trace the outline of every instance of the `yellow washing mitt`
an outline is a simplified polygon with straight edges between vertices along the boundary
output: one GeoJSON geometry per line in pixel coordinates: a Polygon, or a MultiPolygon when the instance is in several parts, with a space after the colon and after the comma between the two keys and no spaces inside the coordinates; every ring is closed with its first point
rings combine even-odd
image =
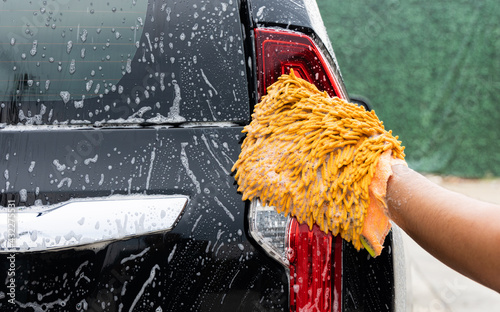
{"type": "Polygon", "coordinates": [[[391,227],[385,212],[385,193],[387,181],[391,174],[390,165],[397,161],[404,162],[404,148],[391,131],[386,131],[374,111],[368,112],[364,108],[337,98],[330,98],[326,92],[321,92],[312,84],[295,76],[292,71],[289,75],[284,75],[268,88],[267,93],[255,107],[252,122],[243,129],[246,134],[239,157],[232,170],[237,170],[235,176],[244,200],[257,198],[278,211],[295,217],[299,222],[308,224],[310,229],[315,222],[325,233],[339,234],[358,249],[365,247],[374,256],[379,255],[386,235],[391,227]]]}

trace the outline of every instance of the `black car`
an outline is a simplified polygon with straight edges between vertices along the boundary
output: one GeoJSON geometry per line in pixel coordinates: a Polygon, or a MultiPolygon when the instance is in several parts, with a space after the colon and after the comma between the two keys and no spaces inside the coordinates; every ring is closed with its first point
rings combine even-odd
{"type": "Polygon", "coordinates": [[[243,127],[250,122],[253,107],[276,77],[291,70],[334,96],[349,99],[316,3],[308,0],[114,1],[63,0],[29,1],[0,1],[0,174],[0,281],[0,311],[402,311],[404,307],[404,267],[397,229],[387,239],[383,254],[373,260],[365,250],[357,251],[349,244],[277,214],[272,208],[241,200],[231,169],[239,154],[243,127]]]}

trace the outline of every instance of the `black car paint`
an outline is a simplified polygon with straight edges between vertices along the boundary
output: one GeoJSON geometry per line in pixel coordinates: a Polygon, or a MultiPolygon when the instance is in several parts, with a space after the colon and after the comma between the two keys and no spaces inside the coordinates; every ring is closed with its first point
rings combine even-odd
{"type": "MultiPolygon", "coordinates": [[[[46,203],[98,195],[138,193],[155,194],[183,194],[189,196],[189,203],[178,223],[171,232],[113,242],[104,248],[97,246],[59,251],[16,254],[16,278],[19,282],[16,294],[17,307],[50,307],[52,311],[66,311],[85,306],[91,311],[117,311],[121,304],[124,311],[134,307],[137,312],[160,307],[164,311],[253,311],[257,310],[282,311],[287,305],[287,281],[284,269],[265,255],[248,240],[245,227],[245,204],[238,193],[230,169],[239,152],[242,127],[214,128],[159,128],[154,129],[128,129],[4,132],[0,137],[0,146],[7,146],[11,155],[8,160],[2,159],[2,167],[17,173],[11,183],[17,187],[28,189],[28,203],[19,203],[19,196],[2,195],[2,202],[12,198],[19,205],[29,205],[39,198],[46,203]],[[78,143],[89,138],[93,141],[92,152],[71,168],[59,171],[52,163],[62,155],[77,157],[67,153],[68,142],[78,143]],[[40,155],[33,170],[28,172],[31,157],[25,155],[26,145],[34,155],[40,155]],[[95,162],[83,162],[99,155],[95,162]],[[45,140],[51,134],[58,140],[45,140]],[[133,254],[142,256],[128,260],[133,254]],[[33,186],[39,187],[36,196],[33,186]]],[[[4,281],[9,262],[3,259],[0,272],[4,281]]],[[[3,301],[2,310],[18,310],[3,301]]],[[[76,212],[85,216],[84,211],[76,212]]]]}
{"type": "MultiPolygon", "coordinates": [[[[110,93],[87,99],[81,111],[70,105],[58,111],[63,104],[60,100],[43,102],[46,106],[54,108],[52,116],[41,114],[41,106],[28,98],[7,102],[0,110],[0,122],[8,126],[0,131],[0,169],[9,173],[2,188],[0,203],[6,208],[8,200],[14,200],[16,206],[30,206],[36,203],[53,204],[71,199],[133,193],[150,194],[181,194],[189,196],[189,203],[179,221],[171,232],[112,242],[105,246],[95,246],[51,252],[16,253],[16,305],[9,304],[5,290],[0,305],[1,311],[129,311],[288,311],[288,276],[284,268],[268,256],[249,235],[246,220],[246,203],[242,202],[230,170],[239,153],[242,127],[235,125],[248,123],[255,97],[255,63],[251,28],[255,25],[298,29],[316,37],[315,26],[305,8],[305,1],[283,1],[274,3],[260,0],[255,1],[204,2],[208,7],[196,21],[184,18],[196,1],[178,1],[171,7],[169,24],[165,22],[167,13],[152,5],[148,7],[148,17],[154,16],[154,24],[146,17],[141,44],[132,63],[133,72],[122,77],[127,97],[143,91],[147,85],[160,86],[160,82],[154,73],[162,72],[172,80],[163,91],[151,92],[149,99],[141,96],[139,104],[130,103],[121,95],[110,93]],[[139,61],[145,51],[153,53],[157,60],[165,56],[156,49],[149,51],[145,32],[160,35],[164,28],[175,32],[191,29],[197,24],[201,32],[203,22],[206,28],[191,45],[175,36],[171,37],[180,52],[197,54],[201,60],[195,66],[187,57],[178,62],[165,62],[145,65],[139,61]],[[188,122],[232,122],[222,128],[217,124],[178,129],[178,120],[163,126],[148,126],[157,113],[167,117],[174,102],[176,87],[173,79],[177,82],[183,103],[179,114],[188,122]],[[21,126],[7,127],[18,123],[33,124],[73,124],[77,115],[86,117],[77,122],[79,127],[35,128],[23,130],[21,126]],[[226,50],[212,39],[214,34],[236,38],[233,45],[226,50]],[[138,112],[144,112],[128,126],[113,127],[138,112]],[[105,112],[101,110],[103,101],[118,103],[113,109],[105,112]],[[19,109],[26,116],[41,115],[40,119],[20,120],[19,109]],[[20,190],[27,190],[27,202],[21,202],[20,190]],[[203,69],[206,79],[202,76],[192,74],[198,69],[203,69]],[[219,14],[224,6],[233,15],[219,14]],[[162,103],[160,108],[154,105],[158,100],[162,103]],[[246,75],[233,75],[242,70],[246,75]],[[153,109],[140,111],[149,105],[153,109]]],[[[393,292],[390,252],[369,261],[366,253],[359,253],[344,242],[343,311],[391,311],[393,292]]],[[[7,280],[8,260],[0,260],[0,280],[7,280]]]]}

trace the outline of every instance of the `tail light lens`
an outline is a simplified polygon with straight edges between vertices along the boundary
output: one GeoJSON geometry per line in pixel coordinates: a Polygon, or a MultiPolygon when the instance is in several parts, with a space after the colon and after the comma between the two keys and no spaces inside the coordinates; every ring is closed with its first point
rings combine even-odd
{"type": "MultiPolygon", "coordinates": [[[[290,285],[290,311],[341,311],[342,263],[342,241],[340,237],[334,237],[330,234],[325,234],[315,225],[311,231],[306,224],[299,224],[295,218],[288,218],[275,212],[273,207],[264,206],[257,200],[252,202],[249,214],[250,224],[250,233],[265,250],[288,269],[290,285]]],[[[258,86],[259,98],[266,93],[266,88],[273,83],[283,74],[289,73],[292,68],[296,75],[314,84],[322,91],[327,91],[329,95],[347,99],[346,93],[342,87],[338,77],[319,48],[310,37],[301,33],[284,30],[261,28],[255,29],[258,86]]]]}
{"type": "Polygon", "coordinates": [[[267,87],[276,81],[278,77],[293,70],[296,75],[314,84],[322,91],[327,91],[330,96],[337,96],[341,98],[347,99],[347,95],[333,69],[329,64],[320,49],[310,37],[301,33],[289,31],[263,28],[256,28],[255,32],[257,55],[257,63],[258,91],[260,96],[265,95],[267,87]]]}
{"type": "Polygon", "coordinates": [[[332,235],[326,234],[320,230],[318,226],[314,225],[310,231],[307,224],[300,224],[295,221],[290,223],[289,232],[289,250],[290,272],[290,282],[291,286],[290,293],[291,311],[331,311],[331,304],[332,261],[331,257],[332,253],[332,243],[333,239],[332,235]]]}
{"type": "Polygon", "coordinates": [[[259,200],[252,200],[249,213],[249,229],[252,236],[269,255],[286,266],[289,264],[287,254],[287,238],[286,236],[288,225],[290,218],[286,217],[282,214],[278,214],[272,206],[263,206],[259,200]]]}
{"type": "Polygon", "coordinates": [[[334,237],[321,231],[316,224],[311,231],[306,224],[299,224],[295,218],[286,217],[282,214],[277,214],[273,207],[264,205],[258,200],[252,200],[249,212],[250,234],[269,255],[285,266],[289,273],[290,291],[290,311],[341,311],[342,265],[342,240],[340,236],[334,237]]]}

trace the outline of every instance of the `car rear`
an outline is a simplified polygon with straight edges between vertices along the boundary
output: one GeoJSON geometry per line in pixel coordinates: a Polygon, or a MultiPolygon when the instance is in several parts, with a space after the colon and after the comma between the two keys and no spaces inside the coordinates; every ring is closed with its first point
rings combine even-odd
{"type": "Polygon", "coordinates": [[[349,99],[314,1],[209,1],[113,1],[101,2],[61,0],[25,3],[4,0],[0,7],[5,18],[1,20],[2,66],[0,120],[0,149],[2,229],[0,278],[6,282],[0,293],[2,311],[389,311],[399,310],[398,276],[399,243],[390,235],[383,255],[372,260],[365,251],[358,252],[338,238],[309,229],[256,202],[242,202],[230,170],[239,153],[243,126],[250,122],[253,106],[278,76],[292,69],[333,96],[349,99]]]}

